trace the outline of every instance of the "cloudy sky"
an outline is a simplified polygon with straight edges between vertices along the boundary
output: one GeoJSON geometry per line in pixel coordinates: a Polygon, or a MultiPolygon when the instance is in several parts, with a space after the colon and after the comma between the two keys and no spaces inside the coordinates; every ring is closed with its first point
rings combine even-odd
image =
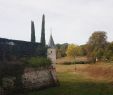
{"type": "Polygon", "coordinates": [[[44,13],[46,17],[46,40],[48,44],[48,42],[51,31],[53,35],[55,43],[68,43],[83,44],[87,42],[90,35],[95,31],[107,31],[108,41],[113,41],[113,0],[0,0],[0,37],[5,38],[20,40],[30,41],[30,25],[31,20],[34,20],[36,29],[36,33],[37,41],[38,43],[40,41],[41,27],[42,14],[44,13]]]}

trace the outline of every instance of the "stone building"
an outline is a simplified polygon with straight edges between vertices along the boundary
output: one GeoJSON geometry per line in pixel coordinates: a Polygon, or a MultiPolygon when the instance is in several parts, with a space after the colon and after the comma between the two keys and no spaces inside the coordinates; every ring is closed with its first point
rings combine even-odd
{"type": "Polygon", "coordinates": [[[53,64],[53,66],[55,66],[56,60],[56,49],[52,35],[51,33],[48,46],[47,55],[48,58],[51,59],[51,60],[53,64]]]}
{"type": "MultiPolygon", "coordinates": [[[[46,47],[45,34],[45,17],[43,14],[42,22],[41,39],[39,43],[36,42],[35,35],[35,28],[34,23],[35,22],[31,21],[31,42],[26,41],[22,41],[9,39],[0,38],[0,63],[8,62],[4,64],[0,64],[0,95],[7,95],[3,93],[9,93],[13,91],[18,91],[20,92],[26,90],[40,89],[52,86],[56,86],[58,85],[58,81],[56,75],[55,65],[56,61],[56,51],[54,41],[52,35],[50,35],[49,45],[47,46],[46,47]],[[48,58],[52,61],[52,65],[51,65],[47,67],[41,67],[37,68],[29,67],[24,67],[19,61],[19,63],[14,60],[15,56],[18,62],[19,58],[23,58],[28,57],[28,58],[37,56],[46,57],[48,58]],[[6,75],[2,72],[7,71],[8,73],[8,75],[6,75]],[[13,71],[15,72],[10,72],[13,71]],[[4,76],[1,75],[3,74],[4,76]],[[19,84],[18,82],[19,79],[19,84]],[[7,63],[7,67],[6,65],[7,63]],[[12,64],[9,64],[10,63],[12,64]],[[3,67],[5,68],[2,68],[3,67]],[[9,73],[8,71],[9,70],[9,73]]],[[[6,94],[9,95],[13,95],[11,94],[6,94]]]]}

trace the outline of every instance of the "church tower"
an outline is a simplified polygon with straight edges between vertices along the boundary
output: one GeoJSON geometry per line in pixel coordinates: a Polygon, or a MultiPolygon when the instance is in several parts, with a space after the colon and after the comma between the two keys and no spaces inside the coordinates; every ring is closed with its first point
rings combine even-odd
{"type": "Polygon", "coordinates": [[[51,59],[51,60],[53,64],[53,66],[55,66],[56,60],[56,50],[54,42],[52,35],[51,33],[48,46],[47,55],[48,58],[51,59]]]}

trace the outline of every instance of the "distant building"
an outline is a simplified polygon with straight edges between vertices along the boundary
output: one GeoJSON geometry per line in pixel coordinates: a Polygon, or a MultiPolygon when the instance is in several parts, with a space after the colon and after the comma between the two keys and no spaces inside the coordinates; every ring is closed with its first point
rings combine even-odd
{"type": "Polygon", "coordinates": [[[52,61],[54,66],[55,66],[56,60],[56,49],[52,35],[51,33],[50,38],[47,51],[47,56],[50,60],[51,58],[51,62],[52,61]]]}
{"type": "Polygon", "coordinates": [[[12,60],[16,58],[17,59],[22,57],[26,57],[41,56],[49,56],[47,57],[51,58],[52,62],[55,63],[56,59],[56,52],[54,42],[51,34],[50,38],[49,47],[49,48],[48,50],[46,46],[45,35],[45,17],[43,14],[42,20],[42,24],[41,35],[40,42],[37,43],[36,41],[35,30],[35,26],[33,21],[31,21],[31,42],[27,41],[14,40],[10,39],[0,38],[0,61],[8,60],[12,60]],[[52,53],[47,53],[47,51],[50,52],[52,53]],[[50,55],[47,55],[48,54],[50,55]]]}
{"type": "Polygon", "coordinates": [[[22,92],[31,90],[37,90],[48,87],[55,86],[59,85],[59,83],[56,76],[56,71],[54,66],[56,62],[56,52],[55,45],[51,34],[50,39],[48,47],[46,46],[45,35],[45,16],[43,15],[42,21],[41,38],[39,43],[36,42],[35,29],[34,23],[35,22],[31,21],[31,42],[26,41],[14,40],[10,39],[0,38],[0,81],[2,85],[0,85],[0,95],[11,95],[11,93],[14,94],[22,92]],[[28,59],[32,57],[36,57],[36,56],[49,58],[53,63],[52,65],[47,66],[35,67],[31,66],[27,66],[21,63],[27,63],[25,62],[24,61],[24,59],[28,58],[28,59]],[[23,60],[23,61],[23,62],[19,60],[19,59],[23,60]],[[3,63],[5,64],[2,64],[3,63]],[[14,90],[14,93],[13,92],[14,90]]]}

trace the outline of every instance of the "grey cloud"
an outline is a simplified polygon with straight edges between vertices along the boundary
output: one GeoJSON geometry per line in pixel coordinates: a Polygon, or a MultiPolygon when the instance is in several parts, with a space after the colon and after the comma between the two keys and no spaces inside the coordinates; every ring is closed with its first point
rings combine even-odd
{"type": "Polygon", "coordinates": [[[88,39],[92,32],[94,32],[96,30],[102,30],[107,32],[108,36],[108,40],[111,41],[113,40],[112,36],[113,34],[113,26],[112,28],[113,22],[113,12],[112,14],[113,8],[113,0],[0,0],[0,31],[0,37],[12,38],[17,39],[26,40],[30,40],[30,20],[32,19],[35,21],[37,41],[39,41],[40,36],[41,24],[41,17],[44,12],[46,16],[46,40],[48,41],[50,33],[50,29],[52,26],[53,34],[54,38],[56,43],[60,43],[67,42],[71,43],[82,44],[86,43],[88,39]]]}

